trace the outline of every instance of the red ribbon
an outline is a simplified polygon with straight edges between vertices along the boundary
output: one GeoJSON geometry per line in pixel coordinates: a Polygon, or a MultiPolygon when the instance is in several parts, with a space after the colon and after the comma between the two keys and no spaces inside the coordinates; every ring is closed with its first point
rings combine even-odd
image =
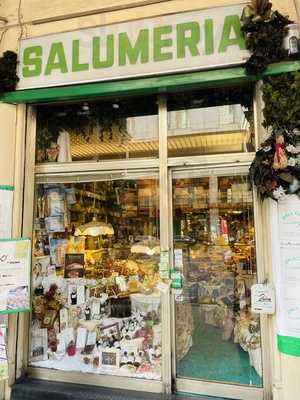
{"type": "Polygon", "coordinates": [[[275,148],[277,161],[279,164],[280,160],[280,150],[284,149],[283,148],[283,144],[279,143],[276,143],[275,148]]]}

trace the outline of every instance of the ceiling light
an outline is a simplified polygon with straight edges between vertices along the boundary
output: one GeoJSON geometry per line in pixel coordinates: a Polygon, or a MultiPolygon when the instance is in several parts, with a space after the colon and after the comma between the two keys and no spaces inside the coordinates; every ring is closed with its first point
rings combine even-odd
{"type": "Polygon", "coordinates": [[[85,111],[89,111],[90,108],[89,107],[88,103],[84,102],[82,106],[82,110],[85,111]]]}

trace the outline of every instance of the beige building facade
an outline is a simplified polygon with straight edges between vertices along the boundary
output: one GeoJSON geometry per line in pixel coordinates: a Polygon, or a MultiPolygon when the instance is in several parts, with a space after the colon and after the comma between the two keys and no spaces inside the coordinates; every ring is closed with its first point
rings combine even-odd
{"type": "MultiPolygon", "coordinates": [[[[18,53],[20,40],[54,33],[67,32],[165,15],[244,3],[239,0],[215,0],[210,2],[203,0],[92,0],[84,2],[77,0],[54,0],[50,1],[30,0],[0,0],[0,54],[9,49],[18,53]]],[[[13,211],[13,237],[31,234],[32,225],[26,209],[28,199],[33,201],[33,192],[29,185],[30,173],[34,174],[31,155],[35,152],[34,145],[24,138],[27,128],[34,129],[35,121],[31,106],[26,112],[26,104],[12,104],[0,103],[1,138],[0,155],[0,184],[15,186],[13,211]]],[[[264,382],[263,400],[296,400],[300,391],[300,359],[277,352],[275,316],[262,317],[262,326],[264,330],[265,351],[269,354],[263,354],[264,382]]],[[[26,314],[10,315],[8,321],[9,343],[8,342],[10,379],[8,383],[1,383],[1,399],[10,399],[10,385],[27,371],[28,336],[29,324],[26,314]]],[[[265,202],[262,206],[257,208],[257,217],[260,222],[257,230],[264,230],[259,234],[268,239],[261,243],[257,243],[257,254],[264,266],[264,277],[272,281],[271,233],[272,225],[272,216],[276,211],[271,203],[265,202]]],[[[298,5],[296,1],[288,0],[282,1],[274,0],[273,7],[283,14],[288,14],[292,20],[298,22],[298,5]]],[[[255,115],[258,139],[263,133],[260,122],[262,118],[262,101],[257,88],[255,115]]],[[[210,383],[210,389],[202,394],[212,394],[222,397],[231,392],[220,388],[213,390],[214,383],[210,383]]],[[[252,394],[237,390],[237,396],[242,393],[248,397],[235,397],[242,399],[253,399],[252,394]]],[[[165,378],[164,391],[170,391],[171,378],[165,378]]],[[[171,371],[171,360],[165,362],[164,369],[171,371]]],[[[41,377],[47,380],[47,371],[41,377]]],[[[49,379],[56,380],[55,376],[60,380],[57,374],[49,379]]],[[[82,374],[82,384],[85,379],[82,374]]],[[[67,380],[72,380],[69,376],[67,380]]]]}

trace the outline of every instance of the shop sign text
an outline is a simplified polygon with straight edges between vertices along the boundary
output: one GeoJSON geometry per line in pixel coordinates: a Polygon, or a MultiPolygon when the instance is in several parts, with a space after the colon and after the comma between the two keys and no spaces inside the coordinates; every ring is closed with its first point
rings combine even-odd
{"type": "Polygon", "coordinates": [[[242,5],[189,12],[87,29],[22,40],[20,50],[19,89],[50,86],[108,80],[145,75],[168,73],[230,65],[242,64],[249,56],[241,30],[240,17],[242,5]]]}

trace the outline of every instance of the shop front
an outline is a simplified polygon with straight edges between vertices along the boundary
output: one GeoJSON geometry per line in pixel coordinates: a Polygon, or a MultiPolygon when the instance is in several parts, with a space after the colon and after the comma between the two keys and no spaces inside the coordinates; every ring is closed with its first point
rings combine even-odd
{"type": "MultiPolygon", "coordinates": [[[[246,74],[242,65],[249,56],[240,28],[240,17],[243,7],[239,5],[184,13],[26,39],[21,42],[19,90],[3,97],[6,102],[27,103],[22,112],[26,123],[26,135],[23,234],[32,238],[31,317],[22,319],[24,331],[19,334],[24,344],[24,359],[19,361],[31,377],[50,381],[70,382],[159,393],[189,393],[248,400],[271,399],[270,328],[267,318],[251,312],[251,286],[267,279],[266,261],[262,243],[266,233],[262,224],[263,209],[249,183],[248,171],[261,137],[261,98],[257,78],[246,74]]],[[[269,66],[268,74],[276,74],[294,68],[292,62],[269,66]]]]}

